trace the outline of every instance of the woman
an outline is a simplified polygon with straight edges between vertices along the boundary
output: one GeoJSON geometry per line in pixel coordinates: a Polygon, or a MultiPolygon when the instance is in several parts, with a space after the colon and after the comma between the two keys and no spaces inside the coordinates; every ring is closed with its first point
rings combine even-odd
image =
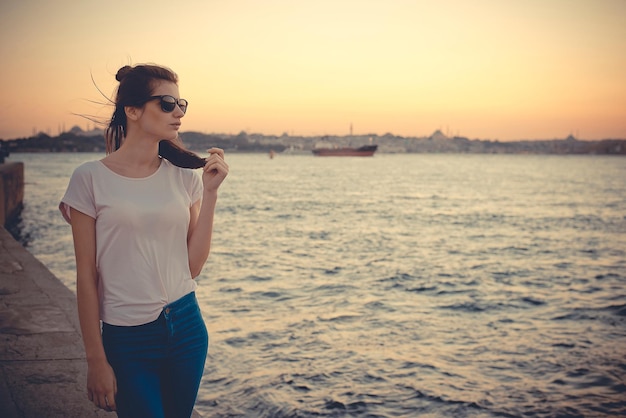
{"type": "Polygon", "coordinates": [[[195,296],[195,277],[199,275],[209,254],[218,188],[229,172],[223,151],[216,148],[209,149],[209,158],[203,159],[177,146],[177,134],[189,103],[180,98],[176,73],[154,64],[121,67],[116,76],[119,83],[114,112],[106,132],[107,156],[101,160],[84,163],[74,171],[60,206],[65,218],[71,224],[76,258],[78,311],[88,366],[87,386],[89,399],[100,408],[117,411],[118,417],[191,417],[203,371],[208,345],[208,335],[195,296]],[[197,172],[180,167],[203,167],[201,179],[197,172]]]}

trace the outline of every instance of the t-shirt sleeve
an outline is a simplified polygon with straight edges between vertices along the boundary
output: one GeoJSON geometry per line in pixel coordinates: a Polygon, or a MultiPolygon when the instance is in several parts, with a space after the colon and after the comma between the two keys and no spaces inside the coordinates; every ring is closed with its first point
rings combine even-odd
{"type": "Polygon", "coordinates": [[[59,208],[65,220],[71,224],[70,207],[75,209],[95,219],[97,214],[95,203],[92,178],[93,174],[89,167],[88,163],[86,163],[76,168],[71,177],[66,191],[60,203],[59,208]]]}

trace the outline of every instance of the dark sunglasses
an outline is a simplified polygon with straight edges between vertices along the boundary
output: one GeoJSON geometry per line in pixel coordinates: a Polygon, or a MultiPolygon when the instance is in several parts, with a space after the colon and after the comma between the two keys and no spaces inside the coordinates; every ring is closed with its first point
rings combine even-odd
{"type": "Polygon", "coordinates": [[[185,114],[188,106],[188,101],[185,99],[177,99],[170,95],[158,95],[156,96],[152,96],[148,98],[148,101],[158,99],[160,100],[160,104],[162,111],[168,113],[174,111],[177,104],[180,109],[185,114]]]}

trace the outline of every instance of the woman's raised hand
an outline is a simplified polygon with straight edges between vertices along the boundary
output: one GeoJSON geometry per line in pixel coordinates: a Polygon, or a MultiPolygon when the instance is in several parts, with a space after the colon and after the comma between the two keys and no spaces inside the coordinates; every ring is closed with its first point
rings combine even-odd
{"type": "Polygon", "coordinates": [[[224,151],[219,148],[212,148],[206,151],[209,153],[209,157],[206,158],[207,162],[203,168],[203,173],[202,178],[205,191],[212,192],[216,192],[223,181],[228,174],[229,168],[224,159],[224,151]]]}

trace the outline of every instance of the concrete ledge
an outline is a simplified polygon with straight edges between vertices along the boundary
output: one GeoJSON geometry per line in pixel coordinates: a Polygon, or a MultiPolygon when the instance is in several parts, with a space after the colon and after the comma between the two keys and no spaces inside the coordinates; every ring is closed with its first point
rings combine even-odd
{"type": "MultiPolygon", "coordinates": [[[[86,387],[87,368],[76,309],[75,295],[41,263],[18,243],[12,237],[4,228],[0,226],[0,418],[37,418],[56,417],[60,418],[115,417],[115,413],[108,413],[95,407],[87,398],[86,387]]],[[[201,417],[195,411],[193,417],[201,417]]]]}

